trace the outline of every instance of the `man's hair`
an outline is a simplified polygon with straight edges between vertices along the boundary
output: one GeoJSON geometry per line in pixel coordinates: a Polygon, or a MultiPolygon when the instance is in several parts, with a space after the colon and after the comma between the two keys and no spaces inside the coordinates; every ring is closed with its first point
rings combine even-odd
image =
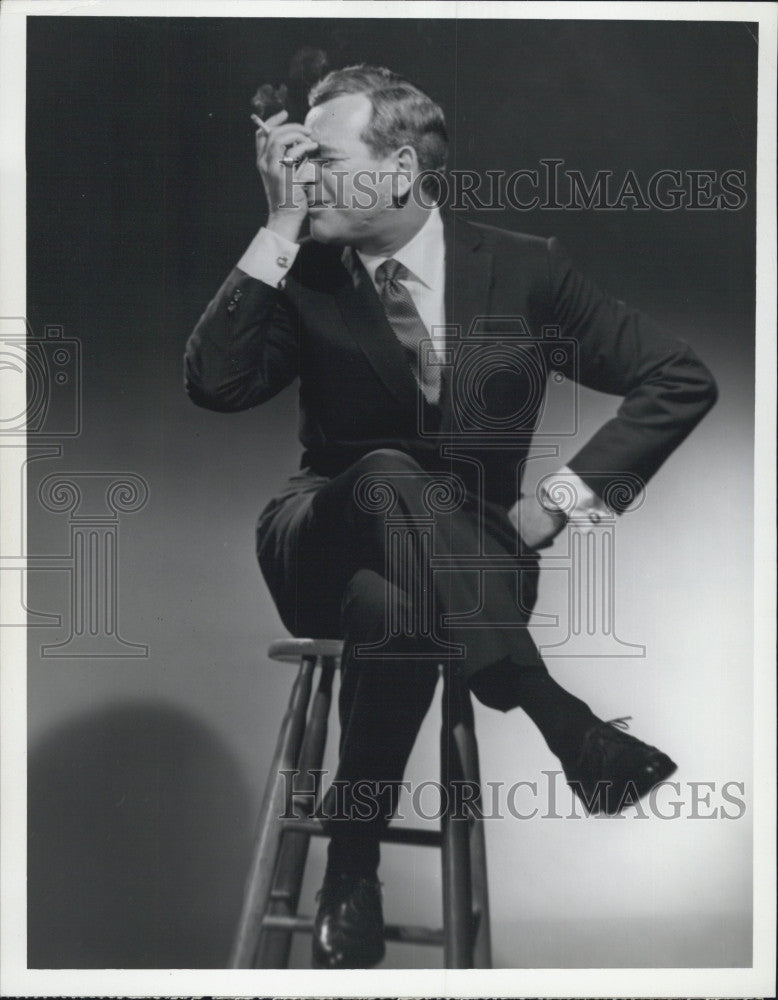
{"type": "MultiPolygon", "coordinates": [[[[375,156],[382,156],[406,144],[415,149],[421,172],[445,170],[448,150],[448,138],[443,111],[429,96],[407,80],[388,69],[361,64],[332,71],[312,87],[308,97],[311,108],[342,95],[363,93],[371,101],[372,111],[370,121],[360,137],[375,156]]],[[[427,190],[439,191],[439,184],[433,176],[423,182],[422,187],[427,190]]]]}

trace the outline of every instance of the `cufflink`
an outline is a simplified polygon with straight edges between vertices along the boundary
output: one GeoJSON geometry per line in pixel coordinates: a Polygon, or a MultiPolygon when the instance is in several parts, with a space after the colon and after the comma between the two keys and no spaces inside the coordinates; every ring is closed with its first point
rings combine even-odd
{"type": "Polygon", "coordinates": [[[289,267],[290,262],[288,256],[284,254],[280,254],[276,259],[276,264],[280,267],[284,268],[289,267]]]}

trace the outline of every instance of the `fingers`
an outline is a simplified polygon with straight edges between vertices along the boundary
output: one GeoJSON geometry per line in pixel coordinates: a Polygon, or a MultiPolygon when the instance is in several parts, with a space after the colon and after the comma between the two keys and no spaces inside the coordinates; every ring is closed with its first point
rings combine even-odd
{"type": "MultiPolygon", "coordinates": [[[[262,122],[262,127],[258,126],[255,134],[257,150],[260,154],[264,152],[267,146],[275,144],[288,145],[297,138],[309,136],[310,132],[305,126],[298,123],[284,123],[284,119],[287,115],[287,111],[282,111],[263,122],[259,118],[255,123],[262,122]]],[[[256,116],[252,116],[253,121],[256,116]]]]}
{"type": "Polygon", "coordinates": [[[297,165],[304,159],[318,150],[318,143],[310,137],[309,130],[300,125],[289,123],[273,127],[266,137],[260,129],[257,130],[257,143],[258,165],[261,171],[275,173],[297,165]]]}
{"type": "Polygon", "coordinates": [[[271,128],[280,123],[288,116],[288,112],[285,110],[281,110],[274,115],[269,117],[265,123],[255,112],[250,116],[252,121],[267,134],[268,134],[271,128]]]}
{"type": "Polygon", "coordinates": [[[285,166],[297,166],[304,158],[318,150],[318,143],[309,139],[301,139],[284,146],[283,155],[279,158],[279,162],[285,166]]]}
{"type": "Polygon", "coordinates": [[[282,123],[288,118],[288,112],[285,108],[280,110],[266,120],[266,123],[271,129],[282,123]]]}
{"type": "Polygon", "coordinates": [[[273,129],[267,138],[257,131],[257,162],[260,169],[274,172],[298,162],[318,149],[318,144],[302,131],[300,127],[291,125],[273,129]]]}
{"type": "Polygon", "coordinates": [[[296,123],[287,123],[273,127],[271,125],[269,134],[267,138],[270,144],[290,145],[294,141],[301,138],[310,138],[310,130],[304,126],[296,123]]]}
{"type": "Polygon", "coordinates": [[[257,167],[261,176],[271,214],[283,205],[288,214],[290,196],[294,211],[301,221],[307,212],[307,200],[304,192],[300,189],[289,191],[289,178],[295,181],[302,176],[295,172],[307,158],[319,149],[318,142],[311,138],[310,129],[301,124],[287,121],[288,113],[284,110],[264,120],[257,116],[251,117],[257,127],[255,135],[257,167]]]}

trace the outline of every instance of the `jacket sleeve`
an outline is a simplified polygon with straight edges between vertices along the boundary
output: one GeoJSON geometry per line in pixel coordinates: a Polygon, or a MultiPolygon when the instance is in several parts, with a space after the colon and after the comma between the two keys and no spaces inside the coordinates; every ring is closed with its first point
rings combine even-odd
{"type": "Polygon", "coordinates": [[[714,378],[685,341],[676,338],[653,319],[600,292],[596,286],[576,271],[555,238],[548,241],[548,280],[552,322],[560,326],[562,334],[575,340],[576,349],[563,373],[589,388],[624,397],[614,418],[606,422],[567,464],[588,485],[601,497],[618,496],[619,482],[626,474],[645,484],[718,399],[714,378]]]}
{"type": "Polygon", "coordinates": [[[226,412],[244,410],[268,400],[293,381],[299,368],[298,321],[290,301],[282,291],[249,276],[235,267],[204,312],[187,342],[184,361],[184,378],[186,390],[194,403],[205,408],[226,412]]]}

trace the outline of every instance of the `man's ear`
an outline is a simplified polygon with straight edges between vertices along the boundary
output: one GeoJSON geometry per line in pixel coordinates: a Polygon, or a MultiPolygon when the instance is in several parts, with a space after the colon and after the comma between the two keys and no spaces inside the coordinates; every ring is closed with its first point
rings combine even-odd
{"type": "Polygon", "coordinates": [[[398,205],[404,205],[407,201],[415,178],[419,170],[418,157],[414,148],[410,146],[403,146],[395,153],[395,159],[397,170],[396,178],[394,182],[393,199],[398,205]]]}

